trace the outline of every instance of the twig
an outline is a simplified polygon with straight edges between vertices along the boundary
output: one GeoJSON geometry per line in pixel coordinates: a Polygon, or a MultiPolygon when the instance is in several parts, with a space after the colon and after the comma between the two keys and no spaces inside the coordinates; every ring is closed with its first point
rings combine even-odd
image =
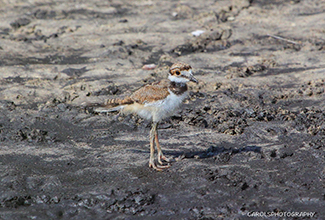
{"type": "Polygon", "coordinates": [[[286,42],[298,45],[300,45],[300,44],[294,41],[286,39],[285,38],[273,35],[267,34],[267,36],[280,40],[286,41],[286,42]]]}

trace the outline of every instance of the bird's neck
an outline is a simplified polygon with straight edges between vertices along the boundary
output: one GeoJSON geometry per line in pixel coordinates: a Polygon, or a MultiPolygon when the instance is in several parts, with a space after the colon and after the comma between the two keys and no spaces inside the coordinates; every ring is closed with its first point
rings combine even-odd
{"type": "Polygon", "coordinates": [[[187,92],[187,86],[185,82],[180,82],[170,81],[169,85],[168,87],[170,91],[177,95],[181,95],[186,92],[187,92]]]}

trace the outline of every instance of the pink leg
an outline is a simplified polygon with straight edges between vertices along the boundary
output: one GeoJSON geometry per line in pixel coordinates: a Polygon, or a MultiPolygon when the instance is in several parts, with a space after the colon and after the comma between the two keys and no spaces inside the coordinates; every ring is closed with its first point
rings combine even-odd
{"type": "Polygon", "coordinates": [[[155,134],[155,141],[158,153],[158,160],[159,164],[163,165],[162,164],[164,163],[160,160],[163,160],[167,162],[170,162],[170,159],[169,159],[163,155],[163,153],[160,147],[159,141],[158,138],[158,132],[156,129],[155,134]]]}
{"type": "MultiPolygon", "coordinates": [[[[158,155],[162,154],[158,141],[158,139],[155,138],[159,136],[156,135],[157,131],[157,127],[158,123],[153,123],[152,128],[150,131],[150,153],[149,166],[158,171],[161,171],[166,168],[168,168],[171,166],[166,166],[156,165],[154,161],[154,141],[156,139],[156,144],[158,143],[157,147],[158,153],[158,155]],[[160,151],[160,154],[159,153],[160,151]]],[[[160,160],[158,156],[158,161],[160,160]]]]}

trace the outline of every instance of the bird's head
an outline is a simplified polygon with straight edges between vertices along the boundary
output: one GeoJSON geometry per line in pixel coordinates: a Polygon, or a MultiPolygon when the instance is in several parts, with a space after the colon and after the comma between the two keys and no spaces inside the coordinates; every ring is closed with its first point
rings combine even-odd
{"type": "Polygon", "coordinates": [[[172,81],[178,83],[186,83],[190,81],[197,83],[198,83],[198,80],[194,77],[192,72],[192,68],[190,65],[182,63],[175,63],[170,67],[168,79],[172,81]]]}

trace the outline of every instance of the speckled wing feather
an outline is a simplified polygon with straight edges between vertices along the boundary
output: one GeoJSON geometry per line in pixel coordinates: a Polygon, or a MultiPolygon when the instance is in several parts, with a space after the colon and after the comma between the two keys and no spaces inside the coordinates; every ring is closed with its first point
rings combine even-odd
{"type": "Polygon", "coordinates": [[[130,98],[134,101],[140,104],[143,104],[152,102],[160,100],[166,98],[169,94],[168,88],[169,82],[169,80],[163,80],[159,82],[147,85],[141,88],[135,92],[133,94],[130,98]]]}
{"type": "Polygon", "coordinates": [[[126,97],[121,99],[119,98],[111,99],[107,100],[107,101],[106,105],[109,106],[115,106],[119,105],[132,104],[134,102],[130,97],[126,97]]]}

